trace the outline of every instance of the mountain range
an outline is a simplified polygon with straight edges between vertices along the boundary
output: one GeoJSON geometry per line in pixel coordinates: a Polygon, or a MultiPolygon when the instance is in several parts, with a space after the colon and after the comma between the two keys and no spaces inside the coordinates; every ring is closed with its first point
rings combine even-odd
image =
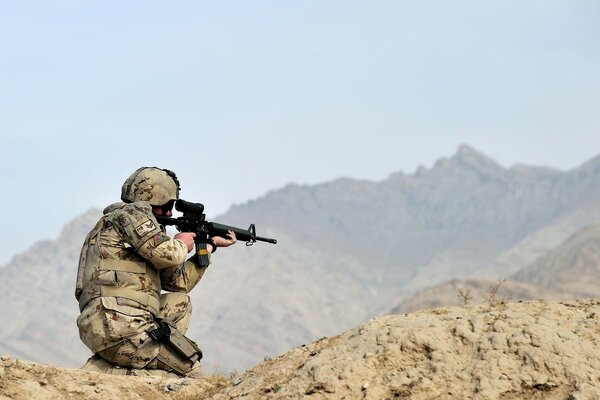
{"type": "MultiPolygon", "coordinates": [[[[191,294],[195,313],[188,333],[205,350],[205,366],[222,370],[241,370],[293,347],[359,325],[374,316],[427,306],[426,301],[438,297],[436,306],[459,300],[458,291],[484,292],[506,278],[500,289],[510,289],[512,298],[525,298],[594,295],[598,250],[594,242],[600,220],[600,156],[570,171],[520,165],[507,168],[464,144],[453,157],[440,159],[430,168],[419,168],[414,174],[394,173],[381,182],[345,178],[317,185],[289,185],[249,202],[233,207],[216,221],[241,227],[256,222],[259,235],[277,237],[278,244],[239,245],[218,251],[202,281],[191,294]],[[570,277],[569,285],[561,284],[570,277]]],[[[82,241],[101,213],[92,209],[68,224],[56,240],[37,243],[0,269],[1,304],[0,352],[33,360],[69,366],[81,365],[89,354],[78,339],[75,321],[78,311],[73,294],[78,254],[82,241]]]]}

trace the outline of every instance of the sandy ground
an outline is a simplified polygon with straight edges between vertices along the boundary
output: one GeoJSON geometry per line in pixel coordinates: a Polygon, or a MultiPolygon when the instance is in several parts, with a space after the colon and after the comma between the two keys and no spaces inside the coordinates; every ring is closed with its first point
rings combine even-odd
{"type": "Polygon", "coordinates": [[[116,376],[73,369],[62,368],[19,360],[14,360],[7,356],[3,356],[0,365],[0,399],[34,399],[38,400],[63,399],[74,399],[99,400],[114,399],[151,400],[168,398],[181,400],[188,399],[206,399],[230,382],[224,377],[218,376],[208,376],[203,379],[168,379],[153,377],[116,376]]]}
{"type": "Polygon", "coordinates": [[[331,338],[326,338],[292,350],[279,357],[266,361],[236,377],[209,376],[196,380],[162,380],[134,377],[117,377],[5,359],[0,370],[0,399],[67,399],[75,398],[98,399],[117,398],[140,399],[254,399],[271,398],[294,399],[475,399],[556,399],[567,400],[600,399],[600,299],[565,302],[537,301],[504,304],[499,302],[477,306],[440,308],[416,313],[377,317],[363,325],[331,338]]]}

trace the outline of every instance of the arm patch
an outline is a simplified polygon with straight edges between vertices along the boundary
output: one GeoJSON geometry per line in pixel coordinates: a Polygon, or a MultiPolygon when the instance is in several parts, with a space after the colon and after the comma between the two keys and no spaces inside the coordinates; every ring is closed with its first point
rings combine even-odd
{"type": "Polygon", "coordinates": [[[142,237],[151,232],[155,231],[157,228],[153,221],[152,222],[149,218],[136,227],[135,231],[138,235],[138,236],[142,237]]]}
{"type": "Polygon", "coordinates": [[[159,246],[161,244],[170,240],[170,237],[164,234],[157,234],[153,236],[153,245],[155,248],[159,246]]]}

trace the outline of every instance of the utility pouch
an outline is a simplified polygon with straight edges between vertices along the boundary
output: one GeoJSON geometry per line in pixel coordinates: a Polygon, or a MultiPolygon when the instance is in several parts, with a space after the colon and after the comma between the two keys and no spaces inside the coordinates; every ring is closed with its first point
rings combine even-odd
{"type": "Polygon", "coordinates": [[[175,329],[172,329],[171,334],[169,338],[169,342],[172,347],[176,349],[179,353],[190,360],[195,361],[202,359],[202,352],[195,342],[184,336],[182,333],[175,329]]]}
{"type": "Polygon", "coordinates": [[[178,330],[170,326],[166,322],[161,321],[158,328],[147,332],[150,338],[160,344],[159,352],[157,356],[158,360],[169,369],[173,370],[181,375],[184,375],[191,370],[195,362],[202,358],[202,352],[195,342],[186,337],[178,330]]]}

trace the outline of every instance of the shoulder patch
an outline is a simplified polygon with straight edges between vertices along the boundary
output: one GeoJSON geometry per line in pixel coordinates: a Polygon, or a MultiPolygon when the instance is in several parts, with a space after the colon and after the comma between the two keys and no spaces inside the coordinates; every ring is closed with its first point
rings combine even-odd
{"type": "Polygon", "coordinates": [[[135,228],[135,232],[141,237],[157,229],[156,224],[155,226],[154,222],[149,219],[147,219],[135,228]]]}

